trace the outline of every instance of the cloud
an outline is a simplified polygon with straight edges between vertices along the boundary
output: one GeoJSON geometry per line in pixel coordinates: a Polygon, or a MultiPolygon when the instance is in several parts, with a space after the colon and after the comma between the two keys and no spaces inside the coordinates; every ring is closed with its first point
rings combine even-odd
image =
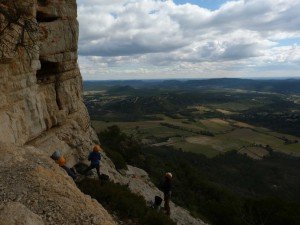
{"type": "MultiPolygon", "coordinates": [[[[228,1],[217,10],[213,11],[190,4],[176,5],[173,1],[155,0],[112,0],[108,2],[103,0],[78,0],[78,7],[80,30],[79,52],[81,56],[80,61],[84,76],[98,69],[101,73],[118,75],[122,71],[126,74],[153,74],[157,73],[180,76],[188,71],[211,74],[223,74],[222,69],[227,72],[229,67],[233,70],[238,69],[240,73],[248,71],[243,69],[243,65],[256,65],[257,69],[264,63],[272,64],[283,63],[294,63],[299,62],[299,46],[293,46],[278,47],[277,42],[289,38],[295,38],[300,37],[300,0],[250,0],[228,1]],[[241,66],[232,68],[232,64],[241,66]]],[[[300,72],[297,67],[295,72],[300,72]]]]}
{"type": "Polygon", "coordinates": [[[160,7],[163,3],[158,4],[153,1],[141,1],[140,3],[134,2],[103,5],[94,4],[82,5],[79,8],[79,19],[83,25],[82,26],[80,44],[80,51],[82,55],[109,56],[115,56],[163,52],[169,52],[175,49],[185,46],[187,43],[180,30],[179,25],[164,15],[159,12],[160,7]]]}

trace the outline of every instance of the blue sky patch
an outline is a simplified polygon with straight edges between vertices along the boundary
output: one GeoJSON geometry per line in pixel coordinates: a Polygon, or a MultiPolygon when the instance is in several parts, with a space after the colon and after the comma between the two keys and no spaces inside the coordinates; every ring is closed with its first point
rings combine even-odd
{"type": "Polygon", "coordinates": [[[188,3],[198,5],[201,7],[206,8],[211,10],[215,10],[219,8],[223,3],[228,2],[225,0],[174,0],[174,3],[179,4],[183,4],[188,3]]]}
{"type": "Polygon", "coordinates": [[[276,42],[278,42],[278,46],[288,46],[293,45],[297,44],[295,45],[300,45],[300,37],[296,38],[291,38],[285,39],[278,41],[276,42]]]}

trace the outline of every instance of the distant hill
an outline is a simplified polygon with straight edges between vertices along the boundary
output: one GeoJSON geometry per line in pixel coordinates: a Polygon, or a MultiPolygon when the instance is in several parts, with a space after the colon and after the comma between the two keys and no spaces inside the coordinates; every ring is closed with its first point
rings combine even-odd
{"type": "Polygon", "coordinates": [[[113,86],[124,86],[128,88],[128,86],[135,88],[158,88],[191,89],[198,88],[196,89],[207,88],[215,88],[222,87],[220,88],[240,89],[256,91],[265,92],[273,92],[285,94],[300,94],[300,79],[289,79],[281,80],[271,79],[267,80],[251,79],[225,78],[220,78],[216,79],[192,80],[139,80],[117,81],[84,81],[84,88],[86,91],[97,90],[113,86]]]}

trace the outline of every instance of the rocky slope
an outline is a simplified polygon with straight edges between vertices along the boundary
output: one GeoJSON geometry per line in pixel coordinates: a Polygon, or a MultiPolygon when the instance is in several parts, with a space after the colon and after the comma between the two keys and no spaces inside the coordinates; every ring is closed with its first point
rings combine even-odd
{"type": "MultiPolygon", "coordinates": [[[[82,80],[77,63],[78,26],[75,0],[0,0],[0,203],[0,225],[19,224],[23,225],[60,224],[80,225],[89,224],[116,224],[111,215],[98,203],[82,193],[77,189],[75,183],[49,157],[55,150],[60,149],[66,157],[68,166],[73,166],[76,162],[83,161],[91,148],[98,140],[90,124],[88,113],[82,101],[82,80]]],[[[103,166],[103,171],[107,174],[116,182],[127,184],[133,192],[143,195],[146,200],[152,200],[155,195],[161,195],[158,189],[152,184],[144,171],[131,167],[125,175],[121,175],[115,168],[112,162],[104,155],[103,166]]],[[[172,218],[180,224],[203,224],[200,220],[196,220],[185,210],[172,204],[173,213],[172,218]]]]}
{"type": "MultiPolygon", "coordinates": [[[[145,171],[135,167],[129,166],[128,167],[128,171],[126,171],[126,177],[125,181],[131,191],[144,197],[147,202],[153,202],[154,198],[154,196],[159,196],[163,199],[163,193],[151,182],[149,177],[147,173],[145,171]]],[[[171,211],[171,219],[177,223],[179,225],[204,225],[207,223],[205,223],[199,219],[197,219],[191,216],[189,212],[181,207],[177,206],[172,202],[170,203],[171,211]]]]}
{"type": "Polygon", "coordinates": [[[0,209],[0,220],[4,225],[17,224],[15,225],[24,224],[78,224],[82,225],[99,224],[111,225],[116,224],[103,207],[94,200],[79,191],[71,178],[52,161],[47,154],[43,153],[42,149],[27,146],[19,147],[8,144],[0,144],[1,153],[0,158],[1,163],[0,166],[0,200],[1,204],[0,209]],[[27,215],[22,223],[17,222],[22,219],[21,214],[27,215]],[[21,213],[18,212],[21,208],[21,213]]]}

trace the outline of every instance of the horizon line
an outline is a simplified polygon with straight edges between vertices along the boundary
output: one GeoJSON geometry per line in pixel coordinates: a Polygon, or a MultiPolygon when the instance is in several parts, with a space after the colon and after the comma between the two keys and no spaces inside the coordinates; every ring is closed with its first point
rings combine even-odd
{"type": "Polygon", "coordinates": [[[136,79],[138,78],[120,79],[83,79],[84,82],[87,81],[93,82],[98,81],[98,82],[113,81],[158,81],[175,80],[179,81],[198,80],[206,80],[225,79],[232,79],[251,80],[283,80],[300,79],[300,76],[292,76],[290,77],[246,77],[248,78],[240,77],[223,77],[205,78],[158,78],[154,79],[150,78],[144,78],[136,79]]]}

